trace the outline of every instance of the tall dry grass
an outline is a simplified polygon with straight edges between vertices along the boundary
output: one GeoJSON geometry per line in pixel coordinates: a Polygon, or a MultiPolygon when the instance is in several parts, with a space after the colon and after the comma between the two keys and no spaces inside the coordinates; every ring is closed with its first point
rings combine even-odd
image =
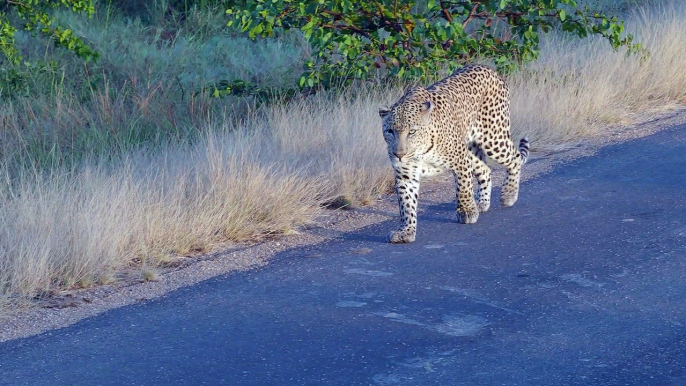
{"type": "Polygon", "coordinates": [[[368,108],[376,103],[377,94],[366,92],[353,98],[349,95],[331,97],[323,95],[296,103],[274,106],[236,126],[228,122],[210,131],[195,144],[171,146],[162,150],[130,152],[114,165],[109,161],[87,161],[86,165],[70,172],[55,170],[49,175],[25,171],[0,192],[0,292],[6,301],[30,297],[53,288],[84,286],[111,281],[124,266],[154,266],[168,262],[176,256],[210,249],[220,244],[274,234],[288,234],[298,226],[312,221],[326,201],[341,195],[363,201],[376,197],[390,182],[382,137],[377,135],[376,110],[368,108]]]}
{"type": "MultiPolygon", "coordinates": [[[[194,111],[187,99],[181,102],[173,92],[147,86],[150,79],[164,80],[164,71],[152,64],[152,78],[138,79],[144,74],[134,66],[123,73],[143,88],[126,88],[126,76],[117,98],[106,99],[105,91],[93,93],[97,97],[82,103],[75,97],[46,100],[43,104],[24,100],[3,107],[6,131],[19,130],[26,121],[44,125],[34,132],[53,135],[56,127],[64,127],[64,119],[76,128],[94,128],[93,135],[120,130],[119,124],[128,123],[133,134],[140,130],[142,105],[156,107],[150,111],[151,126],[164,117],[177,117],[177,127],[196,133],[193,140],[164,142],[136,148],[118,147],[119,155],[88,152],[89,142],[84,142],[80,163],[58,164],[39,169],[4,162],[0,173],[7,182],[0,188],[0,303],[12,304],[51,289],[90,285],[115,280],[121,268],[162,265],[175,256],[210,249],[226,242],[291,232],[300,225],[313,221],[321,211],[321,204],[341,195],[351,202],[368,202],[389,186],[390,175],[376,109],[398,98],[401,90],[355,89],[340,95],[321,95],[263,107],[237,119],[231,109],[194,111]],[[52,105],[61,114],[49,114],[52,105]],[[187,115],[205,117],[198,121],[187,115]]],[[[595,40],[573,41],[554,35],[545,39],[541,59],[508,79],[512,89],[513,136],[529,135],[537,148],[551,148],[600,132],[606,125],[628,121],[629,114],[651,111],[686,102],[686,74],[681,67],[686,61],[686,25],[682,20],[686,4],[678,1],[635,11],[626,24],[650,52],[649,56],[629,56],[611,51],[604,42],[595,40]]],[[[28,137],[3,133],[14,141],[3,157],[32,153],[22,142],[28,137]]],[[[192,68],[165,64],[182,74],[192,68]]]]}
{"type": "Polygon", "coordinates": [[[666,1],[656,5],[634,9],[627,19],[627,28],[646,49],[643,54],[633,55],[612,51],[605,42],[599,39],[570,40],[558,35],[549,35],[544,41],[540,59],[530,64],[522,71],[508,78],[512,91],[513,132],[517,135],[525,133],[534,139],[534,146],[540,148],[553,148],[589,135],[594,135],[609,125],[626,124],[635,119],[634,114],[665,110],[686,102],[686,72],[682,69],[686,61],[686,24],[682,21],[686,11],[686,3],[679,1],[666,1]]]}

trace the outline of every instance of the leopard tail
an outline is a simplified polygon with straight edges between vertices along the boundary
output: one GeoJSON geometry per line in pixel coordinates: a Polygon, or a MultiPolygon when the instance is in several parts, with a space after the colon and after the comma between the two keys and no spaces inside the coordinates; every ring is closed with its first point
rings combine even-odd
{"type": "Polygon", "coordinates": [[[525,137],[520,140],[519,145],[519,151],[520,155],[522,158],[522,164],[526,163],[529,156],[530,150],[530,142],[528,138],[529,137],[525,137]]]}

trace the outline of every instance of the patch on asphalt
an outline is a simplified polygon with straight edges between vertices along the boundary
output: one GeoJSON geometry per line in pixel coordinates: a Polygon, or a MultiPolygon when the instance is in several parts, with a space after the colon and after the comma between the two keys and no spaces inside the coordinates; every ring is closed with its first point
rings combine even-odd
{"type": "Polygon", "coordinates": [[[378,313],[374,313],[374,315],[381,316],[385,318],[389,319],[395,322],[406,324],[421,326],[423,327],[426,326],[425,324],[416,320],[410,318],[402,314],[391,312],[384,313],[383,311],[378,313]]]}
{"type": "Polygon", "coordinates": [[[511,309],[501,305],[496,302],[489,299],[477,291],[466,289],[457,288],[455,287],[444,286],[439,288],[441,289],[452,292],[463,296],[473,302],[481,304],[501,310],[511,313],[522,315],[522,313],[518,311],[511,309]]]}
{"type": "Polygon", "coordinates": [[[421,385],[428,384],[436,384],[434,383],[422,383],[418,380],[423,378],[424,374],[437,372],[437,370],[443,372],[449,368],[454,368],[458,358],[455,354],[459,351],[457,350],[440,351],[434,350],[430,350],[426,355],[407,359],[400,361],[394,363],[390,372],[377,374],[372,378],[373,382],[377,385],[385,386],[403,384],[421,385]]]}
{"type": "Polygon", "coordinates": [[[472,315],[460,316],[462,315],[451,315],[443,318],[443,322],[432,326],[431,329],[442,334],[453,336],[474,336],[485,327],[491,324],[487,319],[480,316],[472,315]]]}
{"type": "Polygon", "coordinates": [[[491,324],[486,318],[475,315],[447,315],[442,318],[442,322],[435,324],[424,323],[418,320],[396,312],[378,312],[373,315],[381,316],[392,321],[405,324],[419,326],[438,333],[451,336],[474,336],[485,327],[491,324]]]}
{"type": "Polygon", "coordinates": [[[561,276],[561,279],[577,284],[583,287],[590,288],[599,288],[605,285],[605,283],[595,281],[587,278],[579,274],[566,274],[561,276]]]}
{"type": "Polygon", "coordinates": [[[366,302],[348,301],[341,301],[337,303],[336,304],[337,307],[352,308],[358,308],[367,305],[367,303],[366,302]]]}
{"type": "Polygon", "coordinates": [[[344,273],[349,274],[354,274],[370,276],[377,277],[384,277],[391,276],[394,274],[390,272],[389,272],[374,270],[368,270],[357,268],[350,268],[352,269],[348,269],[344,270],[344,273]]]}

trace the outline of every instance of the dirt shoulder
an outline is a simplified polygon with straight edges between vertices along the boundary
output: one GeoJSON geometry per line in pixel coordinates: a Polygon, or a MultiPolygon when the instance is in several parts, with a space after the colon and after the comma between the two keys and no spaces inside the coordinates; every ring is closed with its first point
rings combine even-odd
{"type": "MultiPolygon", "coordinates": [[[[118,283],[85,290],[63,291],[19,310],[7,311],[0,317],[0,342],[30,336],[54,329],[65,327],[108,310],[156,298],[179,288],[189,286],[207,279],[232,272],[259,268],[267,264],[273,256],[288,249],[315,244],[336,238],[342,234],[385,221],[397,216],[395,196],[387,195],[368,207],[326,212],[314,226],[302,230],[297,234],[255,244],[242,244],[209,254],[180,260],[177,266],[160,270],[156,281],[126,280],[118,283]]],[[[586,139],[582,142],[570,145],[564,150],[553,152],[534,152],[523,172],[523,181],[548,172],[555,166],[578,158],[592,155],[604,146],[650,135],[662,129],[686,123],[686,107],[672,112],[653,116],[642,116],[635,125],[608,128],[602,135],[586,139]]],[[[454,197],[452,179],[444,178],[425,183],[422,189],[422,195],[431,200],[452,201],[454,197]]],[[[502,168],[494,166],[494,184],[499,187],[504,176],[502,168]]]]}

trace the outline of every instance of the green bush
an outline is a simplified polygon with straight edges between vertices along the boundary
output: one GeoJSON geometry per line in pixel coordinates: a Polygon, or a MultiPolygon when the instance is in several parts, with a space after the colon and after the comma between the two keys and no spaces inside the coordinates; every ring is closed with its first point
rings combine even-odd
{"type": "Polygon", "coordinates": [[[520,64],[537,58],[539,48],[539,34],[558,28],[575,36],[601,35],[615,48],[625,46],[636,51],[639,47],[632,42],[632,35],[624,35],[624,24],[616,18],[577,5],[574,0],[466,0],[446,1],[382,0],[372,1],[330,0],[248,0],[242,7],[230,7],[227,12],[231,19],[228,24],[237,26],[251,37],[268,37],[290,29],[300,30],[313,48],[313,55],[306,63],[298,85],[302,88],[328,87],[355,79],[395,77],[410,80],[417,80],[434,77],[443,70],[451,70],[467,62],[480,58],[491,59],[501,71],[508,71],[520,64]]]}

